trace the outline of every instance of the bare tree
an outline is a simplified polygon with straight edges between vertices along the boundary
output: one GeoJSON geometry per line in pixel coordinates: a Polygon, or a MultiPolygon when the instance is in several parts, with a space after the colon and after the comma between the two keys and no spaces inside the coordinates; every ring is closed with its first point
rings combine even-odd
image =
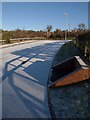
{"type": "Polygon", "coordinates": [[[47,39],[50,37],[52,28],[52,25],[47,25],[47,29],[46,27],[47,31],[47,39]]]}
{"type": "Polygon", "coordinates": [[[85,30],[86,29],[86,25],[84,23],[80,23],[78,26],[79,29],[81,30],[85,30]]]}
{"type": "Polygon", "coordinates": [[[47,32],[51,32],[52,28],[52,25],[48,25],[46,29],[47,29],[47,32]]]}

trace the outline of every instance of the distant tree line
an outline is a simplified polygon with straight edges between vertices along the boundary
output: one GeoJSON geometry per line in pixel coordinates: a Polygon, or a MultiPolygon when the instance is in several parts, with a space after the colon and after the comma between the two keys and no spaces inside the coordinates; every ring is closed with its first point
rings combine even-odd
{"type": "MultiPolygon", "coordinates": [[[[60,40],[65,38],[65,31],[61,31],[60,29],[57,29],[54,31],[53,32],[48,30],[49,31],[44,31],[40,30],[40,31],[26,30],[16,29],[18,30],[11,30],[13,31],[9,30],[11,31],[6,30],[2,30],[2,39],[5,40],[9,41],[10,39],[19,38],[31,38],[40,37],[44,39],[60,39],[60,40]]],[[[71,32],[68,31],[67,37],[69,38],[67,39],[73,39],[71,38],[75,37],[76,33],[75,31],[71,31],[71,32]]]]}
{"type": "MultiPolygon", "coordinates": [[[[52,25],[47,25],[46,30],[35,31],[33,30],[25,30],[24,28],[24,30],[17,28],[19,29],[13,30],[8,31],[10,30],[0,30],[2,34],[2,40],[6,40],[8,44],[10,41],[10,39],[19,38],[28,38],[35,39],[33,38],[38,39],[38,37],[41,39],[50,39],[54,40],[52,39],[61,40],[65,39],[65,30],[57,29],[54,31],[52,31],[52,25]]],[[[86,31],[86,27],[85,24],[81,23],[82,24],[79,24],[77,29],[71,30],[67,30],[67,39],[72,39],[76,37],[77,35],[78,34],[82,32],[82,31],[86,31]]]]}
{"type": "MultiPolygon", "coordinates": [[[[19,29],[13,30],[0,30],[1,39],[4,40],[6,40],[7,43],[10,43],[11,42],[10,39],[21,38],[30,38],[35,39],[33,38],[38,39],[48,39],[57,40],[61,40],[65,39],[65,30],[57,29],[54,31],[52,31],[52,27],[53,29],[52,25],[47,25],[46,30],[41,30],[37,31],[31,30],[25,30],[24,28],[24,30],[17,28],[19,29]]],[[[83,31],[87,31],[86,29],[86,25],[83,23],[82,23],[78,25],[78,28],[76,28],[73,30],[67,30],[67,39],[71,39],[76,38],[77,35],[83,31]]]]}

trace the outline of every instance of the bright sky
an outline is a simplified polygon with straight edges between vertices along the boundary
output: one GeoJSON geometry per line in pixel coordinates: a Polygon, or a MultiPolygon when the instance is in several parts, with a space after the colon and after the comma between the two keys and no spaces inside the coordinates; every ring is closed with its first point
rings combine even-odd
{"type": "Polygon", "coordinates": [[[85,23],[88,28],[88,2],[3,2],[2,5],[2,28],[4,29],[8,29],[10,30],[20,28],[20,29],[41,30],[45,30],[47,25],[52,25],[54,31],[57,28],[62,29],[66,29],[65,25],[66,19],[64,13],[68,13],[68,24],[70,24],[70,29],[75,28],[77,27],[79,23],[85,23]]]}

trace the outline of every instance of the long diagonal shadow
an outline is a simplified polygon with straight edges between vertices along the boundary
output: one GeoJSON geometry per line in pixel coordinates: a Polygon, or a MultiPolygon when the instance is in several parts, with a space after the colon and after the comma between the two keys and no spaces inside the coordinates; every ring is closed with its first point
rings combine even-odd
{"type": "MultiPolygon", "coordinates": [[[[24,56],[29,57],[27,55],[29,54],[25,54],[21,56],[12,60],[11,60],[5,64],[4,70],[5,72],[4,71],[5,74],[0,78],[0,80],[1,78],[0,83],[2,79],[3,80],[7,77],[17,69],[22,66],[22,63],[17,66],[11,70],[9,72],[7,69],[9,64],[14,61],[19,59],[20,58],[24,57],[22,56],[26,57],[24,56]]],[[[37,57],[35,56],[40,55],[38,54],[44,51],[50,47],[51,46],[53,45],[51,43],[50,45],[46,47],[46,46],[41,50],[40,48],[39,52],[31,57],[28,58],[28,61],[34,57],[37,57]]],[[[35,48],[36,48],[36,47],[35,46],[35,48]]],[[[37,49],[37,51],[38,51],[38,50],[37,49]]],[[[15,53],[15,52],[14,51],[14,53],[15,53]]]]}
{"type": "MultiPolygon", "coordinates": [[[[10,85],[15,91],[17,95],[18,97],[19,95],[19,97],[26,107],[31,113],[32,110],[33,115],[37,114],[37,110],[41,112],[41,110],[43,114],[46,114],[47,113],[45,108],[43,108],[44,101],[42,101],[29,93],[19,87],[16,86],[13,81],[13,74],[15,73],[12,74],[9,76],[8,81],[10,85]],[[31,101],[34,101],[40,105],[38,106],[33,102],[31,101]],[[25,95],[25,96],[24,97],[24,95],[25,95]],[[25,97],[26,96],[28,97],[25,97]],[[30,98],[30,99],[29,100],[29,98],[30,98]],[[41,107],[40,108],[40,106],[41,106],[41,107]]],[[[38,117],[41,117],[39,115],[38,113],[38,117]]]]}
{"type": "MultiPolygon", "coordinates": [[[[39,77],[38,79],[36,78],[38,81],[34,81],[34,80],[26,76],[16,72],[16,70],[20,68],[21,67],[22,67],[24,72],[28,73],[29,76],[31,74],[27,72],[28,70],[31,66],[29,64],[28,68],[26,67],[24,68],[21,60],[21,63],[19,65],[15,66],[14,67],[14,68],[9,71],[8,70],[8,66],[14,62],[14,61],[19,59],[23,57],[27,57],[29,59],[25,62],[29,62],[32,58],[40,58],[40,55],[38,54],[45,53],[43,52],[47,51],[46,54],[46,56],[42,57],[44,61],[39,62],[35,63],[37,62],[32,62],[32,65],[39,63],[38,65],[41,64],[45,64],[46,61],[50,61],[50,60],[53,56],[53,50],[50,50],[48,52],[48,50],[51,46],[52,48],[53,49],[52,45],[55,44],[55,43],[47,45],[45,45],[41,47],[42,46],[34,47],[32,48],[32,52],[34,48],[35,52],[36,50],[35,55],[30,56],[31,52],[30,54],[31,50],[30,49],[30,52],[28,48],[28,53],[26,54],[24,54],[23,55],[22,50],[20,56],[19,54],[20,51],[14,52],[11,54],[15,54],[17,55],[18,53],[19,57],[15,58],[16,59],[11,60],[5,64],[4,71],[6,72],[2,77],[1,79],[4,80],[7,78],[8,78],[8,82],[7,80],[8,83],[20,99],[24,104],[29,111],[33,111],[33,115],[36,114],[37,114],[37,110],[38,110],[44,114],[47,114],[47,112],[45,108],[43,110],[43,106],[46,98],[45,97],[43,101],[42,101],[36,97],[29,93],[23,89],[16,85],[15,86],[14,76],[12,75],[17,74],[19,76],[20,76],[28,81],[30,81],[37,85],[40,84],[38,85],[44,86],[44,84],[40,83],[39,82],[39,77]],[[40,106],[38,106],[32,101],[36,101],[37,104],[38,102],[40,106]],[[48,58],[50,59],[45,59],[48,58]],[[28,97],[25,97],[26,96],[28,97]]],[[[38,115],[40,118],[39,112],[38,115]]],[[[25,50],[25,52],[23,51],[25,53],[27,52],[25,50]]],[[[32,77],[35,77],[35,73],[34,76],[32,77]]],[[[46,97],[46,92],[45,95],[46,97]]],[[[56,44],[58,44],[57,42],[56,44]]]]}

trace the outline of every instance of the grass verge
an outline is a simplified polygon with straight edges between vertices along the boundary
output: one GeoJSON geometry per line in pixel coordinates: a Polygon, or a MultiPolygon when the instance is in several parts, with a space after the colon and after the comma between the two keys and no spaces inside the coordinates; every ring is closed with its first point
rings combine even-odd
{"type": "Polygon", "coordinates": [[[72,41],[71,41],[67,43],[62,46],[56,55],[54,59],[53,64],[54,65],[60,62],[62,62],[70,58],[71,57],[76,56],[80,56],[87,65],[90,65],[90,61],[89,63],[83,56],[80,50],[76,47],[72,41]]]}
{"type": "MultiPolygon", "coordinates": [[[[49,99],[52,109],[51,107],[52,116],[54,116],[54,119],[63,118],[90,118],[90,109],[89,105],[90,97],[90,80],[86,80],[88,81],[83,81],[79,83],[65,86],[56,88],[49,88],[49,99]]],[[[76,48],[74,44],[72,43],[74,42],[69,42],[65,44],[60,48],[60,49],[56,55],[54,61],[53,60],[53,65],[58,64],[56,63],[63,62],[65,60],[71,58],[69,57],[78,56],[76,55],[80,56],[87,65],[90,65],[90,61],[89,63],[83,56],[81,52],[80,52],[78,48],[76,48]]]]}

